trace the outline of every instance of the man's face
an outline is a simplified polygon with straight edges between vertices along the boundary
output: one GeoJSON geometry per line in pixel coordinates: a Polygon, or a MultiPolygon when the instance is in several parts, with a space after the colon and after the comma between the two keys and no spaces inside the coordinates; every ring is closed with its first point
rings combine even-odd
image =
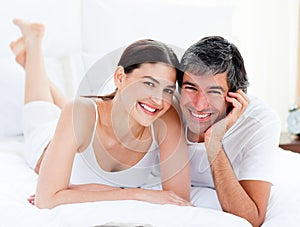
{"type": "Polygon", "coordinates": [[[202,137],[205,132],[211,125],[225,117],[228,104],[225,99],[227,95],[229,88],[227,82],[227,74],[225,73],[217,74],[213,76],[209,75],[198,76],[190,73],[185,73],[183,77],[183,81],[181,93],[180,105],[183,113],[187,122],[189,128],[189,132],[195,136],[202,137]]]}

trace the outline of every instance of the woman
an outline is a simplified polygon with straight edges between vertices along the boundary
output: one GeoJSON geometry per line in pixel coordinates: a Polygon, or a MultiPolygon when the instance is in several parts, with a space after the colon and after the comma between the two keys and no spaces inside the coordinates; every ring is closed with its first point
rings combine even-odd
{"type": "Polygon", "coordinates": [[[118,200],[131,199],[163,204],[189,205],[190,179],[188,156],[179,116],[171,104],[176,82],[178,60],[175,54],[165,45],[159,42],[151,40],[140,40],[127,47],[123,53],[114,74],[114,80],[117,90],[111,95],[95,98],[81,98],[68,102],[59,90],[47,79],[42,54],[41,43],[44,32],[44,25],[17,19],[13,22],[20,28],[23,37],[10,45],[18,63],[24,66],[26,72],[24,117],[25,121],[24,133],[26,142],[30,146],[29,161],[39,174],[37,189],[35,197],[30,199],[40,208],[52,208],[61,204],[109,200],[118,200]],[[163,190],[151,190],[140,187],[145,187],[158,153],[160,160],[160,170],[163,190]]]}

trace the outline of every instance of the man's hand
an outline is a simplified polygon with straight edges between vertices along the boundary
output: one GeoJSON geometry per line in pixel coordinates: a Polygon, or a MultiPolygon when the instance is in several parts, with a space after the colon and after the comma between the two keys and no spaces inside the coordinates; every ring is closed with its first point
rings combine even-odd
{"type": "Polygon", "coordinates": [[[228,92],[228,96],[226,97],[226,101],[232,106],[232,110],[228,113],[226,117],[212,125],[205,133],[205,143],[207,151],[209,162],[212,163],[219,151],[222,145],[222,141],[225,134],[228,131],[244,112],[249,104],[249,100],[245,93],[240,89],[236,92],[228,92]]]}
{"type": "Polygon", "coordinates": [[[226,131],[235,123],[244,112],[249,104],[250,101],[249,100],[245,93],[240,89],[236,91],[238,92],[229,92],[228,95],[230,95],[226,97],[226,101],[232,104],[232,109],[225,118],[226,131]]]}

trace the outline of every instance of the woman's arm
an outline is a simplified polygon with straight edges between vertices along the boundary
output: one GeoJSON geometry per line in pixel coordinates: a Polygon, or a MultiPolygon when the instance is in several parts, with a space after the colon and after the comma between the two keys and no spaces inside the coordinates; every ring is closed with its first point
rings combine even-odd
{"type": "Polygon", "coordinates": [[[157,135],[160,146],[160,167],[163,190],[169,190],[175,192],[179,196],[188,201],[190,201],[190,168],[189,157],[186,143],[184,135],[184,130],[178,113],[175,109],[171,107],[157,122],[155,131],[157,135]]]}
{"type": "Polygon", "coordinates": [[[53,207],[59,204],[66,203],[69,201],[77,202],[77,199],[72,196],[67,196],[63,195],[68,188],[72,169],[73,162],[76,152],[80,151],[89,143],[93,130],[96,115],[95,114],[95,109],[91,102],[87,99],[85,100],[79,99],[66,104],[62,111],[54,136],[46,151],[40,168],[36,196],[36,205],[39,207],[53,207]]]}
{"type": "MultiPolygon", "coordinates": [[[[132,198],[138,200],[148,202],[160,204],[172,204],[176,205],[185,206],[191,205],[189,202],[183,199],[171,191],[164,191],[147,189],[133,188],[122,188],[128,197],[126,198],[128,199],[132,198]]],[[[72,185],[68,188],[73,190],[92,191],[96,191],[100,192],[114,190],[118,190],[121,188],[100,184],[85,184],[83,185],[72,185]]],[[[116,193],[120,193],[120,190],[119,192],[116,193]]]]}
{"type": "Polygon", "coordinates": [[[95,108],[89,103],[81,101],[78,101],[67,104],[64,108],[58,123],[54,137],[47,150],[41,165],[35,200],[35,205],[41,208],[52,208],[58,205],[63,204],[98,201],[121,200],[138,200],[161,204],[191,205],[171,191],[163,191],[149,190],[137,188],[127,189],[113,188],[109,189],[110,186],[105,187],[105,191],[103,185],[93,185],[93,190],[90,190],[92,185],[83,185],[75,187],[69,186],[70,177],[71,175],[73,162],[76,152],[80,152],[88,146],[93,130],[95,119],[95,108]],[[80,191],[78,187],[82,187],[80,191]]]}

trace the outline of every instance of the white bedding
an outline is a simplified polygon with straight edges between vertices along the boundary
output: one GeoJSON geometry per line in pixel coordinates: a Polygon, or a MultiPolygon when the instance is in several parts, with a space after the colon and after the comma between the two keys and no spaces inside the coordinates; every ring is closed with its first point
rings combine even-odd
{"type": "Polygon", "coordinates": [[[81,226],[89,226],[102,225],[109,222],[150,224],[153,226],[212,226],[216,227],[220,226],[224,227],[240,226],[242,227],[251,226],[244,220],[228,214],[208,209],[192,207],[182,207],[171,205],[158,205],[144,202],[134,201],[121,201],[99,202],[65,205],[59,206],[51,210],[45,209],[38,209],[27,202],[28,196],[34,194],[37,179],[37,175],[27,165],[23,157],[23,142],[14,141],[0,142],[0,177],[1,181],[0,192],[0,226],[81,226]]]}
{"type": "MultiPolygon", "coordinates": [[[[1,181],[0,192],[0,226],[91,226],[101,225],[112,222],[149,224],[153,226],[204,226],[223,227],[250,226],[250,224],[243,219],[221,212],[203,208],[191,207],[182,207],[170,205],[159,205],[143,202],[129,200],[125,201],[116,201],[85,203],[65,205],[59,206],[51,210],[45,209],[38,209],[27,202],[28,195],[34,194],[37,179],[37,175],[27,165],[23,157],[23,143],[18,139],[0,142],[0,177],[1,181]]],[[[300,194],[297,190],[298,179],[293,183],[290,174],[300,169],[300,156],[288,151],[278,150],[276,158],[278,165],[289,167],[289,169],[282,168],[282,173],[277,179],[276,185],[274,186],[267,218],[263,227],[280,227],[284,226],[295,227],[300,225],[300,194]],[[279,183],[285,176],[283,183],[279,183]]]]}

